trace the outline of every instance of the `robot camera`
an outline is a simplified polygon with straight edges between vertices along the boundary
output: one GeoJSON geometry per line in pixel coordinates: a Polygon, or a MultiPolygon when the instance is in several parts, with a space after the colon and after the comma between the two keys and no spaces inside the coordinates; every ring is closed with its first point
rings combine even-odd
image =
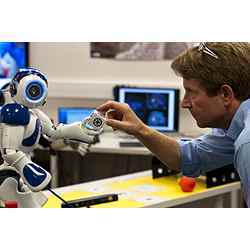
{"type": "Polygon", "coordinates": [[[35,100],[39,99],[42,95],[43,89],[39,82],[31,82],[27,87],[26,91],[27,97],[33,100],[35,100]]]}

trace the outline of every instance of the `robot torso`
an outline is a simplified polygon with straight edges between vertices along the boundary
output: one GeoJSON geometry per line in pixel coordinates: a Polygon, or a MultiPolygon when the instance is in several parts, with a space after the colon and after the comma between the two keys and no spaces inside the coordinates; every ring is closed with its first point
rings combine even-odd
{"type": "Polygon", "coordinates": [[[10,138],[7,140],[3,139],[1,145],[2,148],[8,148],[20,150],[25,153],[30,153],[37,145],[39,141],[41,134],[41,123],[39,119],[33,111],[19,104],[14,103],[10,103],[3,106],[1,112],[1,125],[3,136],[3,138],[10,138]]]}

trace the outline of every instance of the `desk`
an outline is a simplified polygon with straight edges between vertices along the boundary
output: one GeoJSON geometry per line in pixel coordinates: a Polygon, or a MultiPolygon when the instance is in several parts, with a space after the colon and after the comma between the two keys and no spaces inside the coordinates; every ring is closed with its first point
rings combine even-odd
{"type": "MultiPolygon", "coordinates": [[[[105,132],[100,135],[100,142],[97,143],[91,146],[89,150],[94,153],[118,154],[135,155],[152,155],[152,153],[145,147],[120,147],[119,143],[122,141],[131,141],[135,140],[136,142],[136,139],[123,137],[118,136],[116,133],[112,132],[105,132]]],[[[74,150],[70,147],[68,146],[66,147],[62,147],[61,145],[60,151],[70,151],[74,150]]],[[[176,139],[180,139],[180,137],[176,135],[178,134],[173,134],[172,137],[176,139]]],[[[171,134],[168,135],[171,136],[171,134]]]]}
{"type": "MultiPolygon", "coordinates": [[[[226,193],[231,193],[231,207],[236,207],[236,202],[235,195],[240,189],[240,183],[238,182],[233,183],[208,189],[206,188],[204,179],[200,178],[197,179],[197,184],[194,191],[191,193],[183,193],[177,183],[177,176],[164,177],[157,179],[152,179],[151,175],[151,171],[145,171],[139,173],[110,178],[102,180],[75,185],[54,189],[58,193],[66,200],[70,200],[102,194],[113,193],[119,194],[119,201],[108,203],[95,206],[95,207],[108,208],[129,208],[152,207],[156,208],[163,207],[171,207],[215,196],[218,201],[217,205],[222,206],[221,198],[218,200],[219,196],[226,193]]],[[[60,207],[61,201],[46,191],[45,193],[49,199],[44,208],[53,208],[60,207]]]]}
{"type": "MultiPolygon", "coordinates": [[[[134,140],[124,136],[120,136],[114,132],[105,132],[100,135],[100,142],[95,144],[90,147],[90,153],[100,155],[102,158],[104,154],[105,155],[110,158],[112,154],[114,158],[121,158],[121,160],[127,157],[131,159],[133,158],[132,162],[136,162],[138,165],[140,161],[145,167],[144,169],[135,169],[134,173],[143,170],[150,169],[149,162],[151,160],[147,160],[147,162],[143,164],[142,160],[135,161],[133,155],[141,159],[142,158],[149,159],[153,157],[152,153],[145,147],[120,147],[119,143],[122,141],[134,140]]],[[[50,171],[52,175],[52,180],[51,185],[53,188],[58,187],[59,183],[58,178],[58,172],[57,161],[58,163],[57,155],[50,155],[50,171]]],[[[71,147],[63,147],[57,151],[63,152],[63,151],[67,152],[73,151],[71,147]]],[[[177,139],[179,138],[176,133],[170,134],[170,135],[177,139]]],[[[130,171],[126,173],[131,173],[131,171],[130,171]]],[[[119,174],[125,174],[124,172],[119,174]]]]}
{"type": "Polygon", "coordinates": [[[100,142],[90,147],[90,152],[99,153],[105,153],[110,154],[108,153],[117,154],[136,155],[151,155],[152,153],[145,147],[120,147],[119,143],[122,141],[127,141],[130,139],[126,138],[122,138],[113,132],[107,132],[100,135],[100,142]]]}

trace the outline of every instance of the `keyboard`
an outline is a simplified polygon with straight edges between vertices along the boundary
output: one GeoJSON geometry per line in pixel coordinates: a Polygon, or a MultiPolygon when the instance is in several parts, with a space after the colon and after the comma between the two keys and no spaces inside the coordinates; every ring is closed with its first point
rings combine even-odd
{"type": "Polygon", "coordinates": [[[137,141],[122,141],[119,143],[120,147],[145,147],[141,142],[137,141]]]}

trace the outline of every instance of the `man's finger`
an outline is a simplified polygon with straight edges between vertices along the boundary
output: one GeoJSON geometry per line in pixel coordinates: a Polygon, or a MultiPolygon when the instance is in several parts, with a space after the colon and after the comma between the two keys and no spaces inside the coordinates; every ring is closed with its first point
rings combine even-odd
{"type": "Polygon", "coordinates": [[[97,108],[97,111],[104,112],[106,112],[111,109],[114,109],[121,112],[125,110],[126,104],[122,104],[114,101],[109,101],[101,105],[97,108]]]}
{"type": "Polygon", "coordinates": [[[112,127],[114,129],[124,129],[124,122],[123,122],[116,120],[112,119],[108,119],[106,122],[107,125],[112,127]]]}

